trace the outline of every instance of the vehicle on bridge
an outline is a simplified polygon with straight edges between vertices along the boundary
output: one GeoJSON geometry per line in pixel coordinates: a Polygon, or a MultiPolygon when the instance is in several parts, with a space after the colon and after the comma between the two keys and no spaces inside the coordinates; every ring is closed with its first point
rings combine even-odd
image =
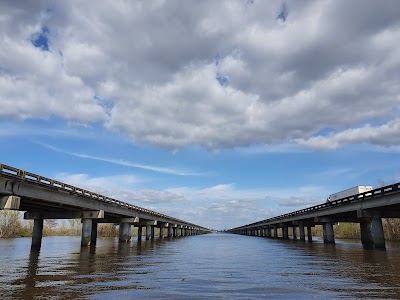
{"type": "Polygon", "coordinates": [[[356,186],[339,192],[329,195],[326,201],[327,202],[329,202],[334,201],[339,199],[348,197],[356,195],[362,193],[367,192],[372,190],[374,188],[371,186],[367,186],[363,185],[365,186],[356,186]]]}

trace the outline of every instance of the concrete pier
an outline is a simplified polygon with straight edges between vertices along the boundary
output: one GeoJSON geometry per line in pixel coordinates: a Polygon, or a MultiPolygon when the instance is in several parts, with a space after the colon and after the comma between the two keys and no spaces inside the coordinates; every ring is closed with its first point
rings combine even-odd
{"type": "Polygon", "coordinates": [[[34,219],[34,223],[32,235],[32,242],[31,246],[35,248],[40,248],[42,239],[43,230],[43,226],[44,220],[42,219],[34,219]]]}
{"type": "Polygon", "coordinates": [[[89,246],[91,243],[92,225],[92,219],[88,218],[84,218],[86,219],[82,219],[82,231],[81,246],[89,246]]]}
{"type": "Polygon", "coordinates": [[[126,242],[124,243],[130,242],[131,238],[131,224],[126,222],[121,222],[119,226],[119,241],[122,242],[126,242]]]}
{"type": "Polygon", "coordinates": [[[300,239],[300,240],[305,241],[305,232],[304,225],[301,221],[301,223],[299,223],[300,239]]]}
{"type": "Polygon", "coordinates": [[[367,219],[360,223],[361,242],[365,248],[367,248],[372,249],[374,246],[374,242],[372,234],[371,221],[367,219]]]}
{"type": "Polygon", "coordinates": [[[96,245],[97,243],[97,235],[98,221],[95,219],[92,220],[91,238],[91,245],[96,245]]]}
{"type": "Polygon", "coordinates": [[[297,239],[297,237],[296,226],[294,226],[292,227],[293,233],[293,239],[297,239]]]}
{"type": "Polygon", "coordinates": [[[138,228],[138,234],[137,232],[138,241],[141,241],[142,239],[143,230],[142,228],[144,227],[139,225],[138,228]]]}
{"type": "Polygon", "coordinates": [[[307,231],[308,241],[311,242],[312,240],[312,228],[311,226],[307,226],[307,231]]]}
{"type": "Polygon", "coordinates": [[[274,228],[274,238],[278,238],[278,228],[276,225],[274,228]]]}
{"type": "Polygon", "coordinates": [[[282,231],[283,229],[283,239],[289,239],[289,237],[288,226],[286,225],[287,226],[283,226],[282,231]]]}
{"type": "Polygon", "coordinates": [[[331,222],[327,222],[323,224],[323,233],[324,243],[335,243],[333,227],[333,223],[331,222]]]}
{"type": "Polygon", "coordinates": [[[146,240],[150,240],[151,238],[151,233],[152,227],[151,225],[147,225],[146,228],[146,240]]]}
{"type": "Polygon", "coordinates": [[[171,224],[168,228],[168,237],[173,237],[174,234],[173,233],[174,229],[173,231],[173,228],[171,224]]]}
{"type": "Polygon", "coordinates": [[[373,235],[374,244],[375,248],[380,249],[386,249],[385,242],[384,232],[382,223],[382,219],[379,217],[373,217],[371,221],[372,237],[373,235]]]}

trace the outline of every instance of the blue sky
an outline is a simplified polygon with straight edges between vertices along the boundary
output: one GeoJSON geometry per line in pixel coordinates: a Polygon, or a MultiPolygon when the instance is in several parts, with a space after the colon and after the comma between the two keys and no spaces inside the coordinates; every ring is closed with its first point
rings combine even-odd
{"type": "Polygon", "coordinates": [[[399,73],[400,9],[396,1],[387,1],[384,6],[374,1],[285,1],[195,1],[182,3],[178,1],[130,1],[86,1],[70,3],[43,1],[21,4],[5,0],[0,5],[2,35],[0,41],[0,153],[3,163],[63,181],[205,226],[220,229],[238,226],[323,202],[329,194],[357,185],[378,185],[400,181],[399,162],[400,127],[399,110],[400,96],[399,73]]]}

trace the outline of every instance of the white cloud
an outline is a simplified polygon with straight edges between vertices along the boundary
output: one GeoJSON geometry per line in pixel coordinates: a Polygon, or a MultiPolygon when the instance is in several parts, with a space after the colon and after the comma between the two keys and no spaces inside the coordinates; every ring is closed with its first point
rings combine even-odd
{"type": "MultiPolygon", "coordinates": [[[[58,152],[77,157],[85,159],[95,160],[109,163],[119,165],[147,170],[155,172],[174,175],[181,176],[196,176],[205,175],[205,173],[198,173],[182,170],[171,168],[162,167],[150,165],[141,164],[133,162],[120,159],[108,158],[102,157],[86,154],[71,152],[58,148],[48,144],[44,143],[36,142],[40,145],[48,149],[58,152]]],[[[0,133],[1,136],[1,130],[0,133]]]]}
{"type": "Polygon", "coordinates": [[[222,230],[225,226],[234,227],[286,213],[315,204],[323,202],[320,195],[325,192],[320,188],[313,186],[295,187],[283,190],[277,189],[264,190],[260,189],[240,189],[231,184],[220,184],[204,188],[186,187],[172,187],[160,190],[143,187],[143,180],[135,176],[126,174],[100,177],[92,177],[86,174],[73,174],[61,173],[56,176],[56,179],[88,190],[156,211],[201,225],[205,225],[222,230]]]}
{"type": "Polygon", "coordinates": [[[384,146],[400,145],[400,119],[396,119],[380,126],[372,126],[368,124],[363,127],[345,130],[341,132],[324,136],[317,136],[306,139],[297,139],[298,143],[311,148],[324,150],[335,149],[345,144],[354,143],[367,143],[384,146]]]}
{"type": "Polygon", "coordinates": [[[399,140],[388,137],[398,129],[384,127],[380,130],[369,124],[385,121],[387,127],[395,126],[399,109],[399,66],[400,7],[397,2],[327,1],[286,1],[290,13],[285,22],[277,22],[280,3],[257,1],[251,4],[245,1],[200,1],[184,3],[173,1],[148,2],[100,1],[55,2],[41,1],[22,5],[13,1],[2,1],[0,5],[0,25],[2,29],[0,60],[0,118],[32,119],[56,116],[71,122],[87,123],[100,122],[110,131],[119,131],[136,143],[146,143],[174,150],[193,145],[214,149],[264,144],[299,144],[316,148],[332,149],[347,143],[372,143],[380,145],[400,145],[399,140]],[[34,47],[30,40],[44,29],[48,29],[48,51],[34,47]],[[228,84],[222,87],[216,78],[218,74],[228,79],[228,84]],[[331,136],[315,136],[328,130],[337,134],[331,136]],[[215,65],[215,57],[219,57],[218,69],[215,65]],[[377,135],[363,134],[375,131],[377,135]]]}

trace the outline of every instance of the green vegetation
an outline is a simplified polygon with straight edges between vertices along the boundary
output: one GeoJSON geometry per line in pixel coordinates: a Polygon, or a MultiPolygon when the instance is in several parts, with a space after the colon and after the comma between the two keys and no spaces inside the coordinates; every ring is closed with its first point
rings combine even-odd
{"type": "Polygon", "coordinates": [[[0,237],[6,238],[10,237],[14,237],[25,236],[26,232],[26,228],[22,225],[20,214],[18,211],[0,210],[0,237]]]}
{"type": "MultiPolygon", "coordinates": [[[[340,223],[334,226],[334,233],[336,238],[349,239],[360,239],[360,228],[359,224],[351,223],[340,223]]],[[[388,241],[400,241],[400,219],[382,219],[384,230],[385,239],[388,241]]],[[[322,226],[316,226],[313,230],[313,235],[318,236],[323,236],[323,231],[322,226]]]]}

